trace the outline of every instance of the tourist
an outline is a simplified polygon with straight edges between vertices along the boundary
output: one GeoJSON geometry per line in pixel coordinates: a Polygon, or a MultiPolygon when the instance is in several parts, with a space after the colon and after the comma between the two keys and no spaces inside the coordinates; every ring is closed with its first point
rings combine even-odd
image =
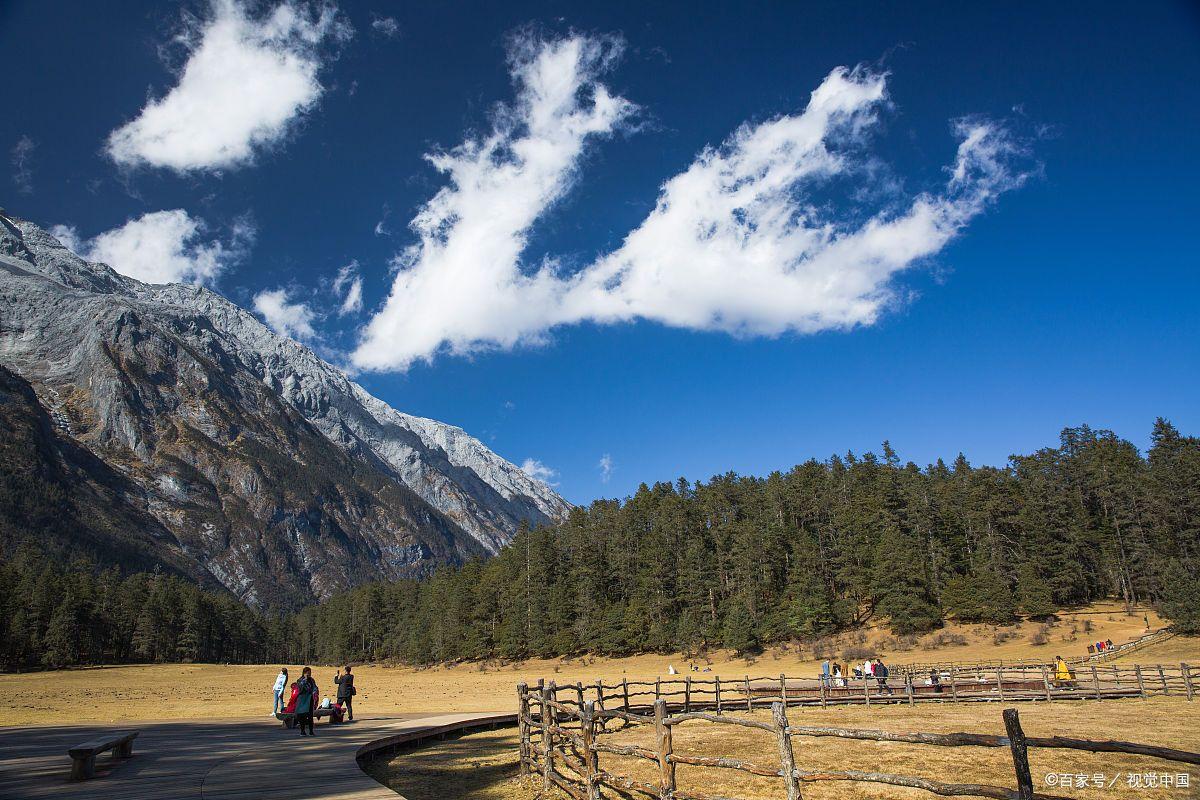
{"type": "Polygon", "coordinates": [[[1061,686],[1070,686],[1074,679],[1074,675],[1065,661],[1061,656],[1056,656],[1055,663],[1055,682],[1061,686]]]}
{"type": "Polygon", "coordinates": [[[306,666],[302,671],[302,675],[297,687],[298,693],[295,709],[296,721],[302,735],[315,735],[315,730],[313,724],[313,715],[319,694],[319,690],[311,675],[311,668],[306,666]]]}
{"type": "Polygon", "coordinates": [[[282,711],[284,706],[283,693],[288,681],[288,672],[286,668],[281,668],[273,687],[273,710],[270,716],[274,717],[277,713],[282,711]]]}
{"type": "Polygon", "coordinates": [[[352,699],[356,692],[354,685],[354,677],[351,672],[351,665],[345,665],[345,676],[341,675],[340,670],[335,676],[334,681],[337,686],[337,701],[340,706],[344,704],[346,711],[347,719],[353,722],[352,699]]]}
{"type": "Polygon", "coordinates": [[[862,673],[864,678],[868,678],[873,677],[873,671],[874,667],[873,662],[868,658],[863,664],[862,669],[862,673]]]}
{"type": "Polygon", "coordinates": [[[943,693],[939,675],[936,669],[931,669],[930,676],[926,684],[933,687],[933,692],[939,694],[943,693]]]}
{"type": "Polygon", "coordinates": [[[290,695],[286,705],[283,708],[283,714],[294,714],[297,702],[299,691],[299,686],[298,682],[292,682],[290,685],[290,695]]]}
{"type": "Polygon", "coordinates": [[[839,687],[845,687],[845,680],[843,674],[842,669],[840,664],[835,664],[833,668],[833,676],[834,684],[839,687]]]}
{"type": "Polygon", "coordinates": [[[892,693],[888,683],[889,670],[880,658],[876,658],[872,668],[872,673],[876,679],[879,690],[886,692],[888,694],[892,693]]]}
{"type": "Polygon", "coordinates": [[[821,669],[820,684],[823,686],[828,686],[830,682],[830,661],[827,659],[822,662],[821,669]]]}

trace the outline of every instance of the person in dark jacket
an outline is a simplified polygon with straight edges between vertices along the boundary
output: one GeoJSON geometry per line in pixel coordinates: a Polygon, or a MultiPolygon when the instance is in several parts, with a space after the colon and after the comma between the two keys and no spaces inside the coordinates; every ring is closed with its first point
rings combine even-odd
{"type": "Polygon", "coordinates": [[[335,675],[334,682],[338,685],[337,694],[337,702],[345,706],[348,721],[353,721],[352,699],[356,692],[354,685],[354,676],[352,675],[351,666],[347,665],[344,667],[346,675],[342,675],[340,671],[335,675]]]}
{"type": "Polygon", "coordinates": [[[877,683],[879,690],[885,692],[890,695],[892,691],[888,685],[889,670],[880,658],[876,658],[873,665],[873,673],[877,683]]]}
{"type": "Polygon", "coordinates": [[[301,735],[315,735],[313,716],[319,697],[319,690],[311,674],[311,668],[306,666],[302,671],[302,675],[297,684],[297,694],[295,710],[296,716],[296,723],[300,730],[301,735]]]}

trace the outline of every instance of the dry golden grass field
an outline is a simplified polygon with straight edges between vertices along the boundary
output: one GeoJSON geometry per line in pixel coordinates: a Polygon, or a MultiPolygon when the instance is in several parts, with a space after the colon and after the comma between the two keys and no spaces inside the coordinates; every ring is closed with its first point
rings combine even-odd
{"type": "MultiPolygon", "coordinates": [[[[93,668],[50,672],[0,675],[0,693],[9,700],[4,724],[23,725],[187,719],[267,715],[271,706],[270,689],[279,665],[176,664],[93,668]]],[[[670,664],[682,671],[689,662],[681,656],[648,655],[617,659],[532,660],[511,664],[473,663],[423,669],[356,664],[356,713],[381,714],[398,712],[515,711],[515,683],[542,677],[563,683],[647,679],[666,674],[670,664]]],[[[1084,655],[1088,641],[1108,639],[1120,644],[1144,633],[1146,615],[1154,628],[1163,624],[1153,612],[1138,610],[1128,615],[1116,603],[1107,603],[1060,614],[1060,621],[1047,628],[1031,621],[1008,627],[952,624],[915,642],[901,642],[877,627],[842,635],[824,644],[835,655],[850,647],[866,647],[893,663],[939,660],[971,661],[1084,655]],[[938,645],[954,636],[964,637],[966,645],[938,645]]],[[[694,663],[726,678],[760,675],[816,676],[819,662],[809,648],[772,649],[752,662],[716,651],[694,663]]],[[[1176,638],[1129,656],[1127,663],[1200,663],[1200,638],[1176,638]]],[[[334,666],[314,666],[314,676],[324,693],[333,688],[334,666]]],[[[288,665],[294,676],[299,666],[288,665]]]]}
{"type": "MultiPolygon", "coordinates": [[[[533,800],[541,780],[516,778],[517,735],[512,729],[462,737],[403,754],[370,768],[373,775],[411,800],[435,800],[451,796],[463,800],[533,800]]],[[[1195,751],[1200,727],[1200,703],[1170,698],[1016,704],[1027,736],[1065,735],[1081,738],[1128,740],[1195,751]]],[[[1200,771],[1195,766],[1145,757],[1034,748],[1029,753],[1036,791],[1085,800],[1136,798],[1167,800],[1200,797],[1200,771]],[[1129,774],[1190,774],[1188,788],[1129,788],[1129,774]],[[1106,777],[1115,786],[1062,789],[1046,784],[1047,773],[1106,777]]],[[[866,770],[918,776],[949,782],[968,782],[1015,787],[1012,762],[1007,748],[945,747],[798,737],[793,740],[797,767],[807,770],[866,770]]],[[[853,707],[788,709],[789,722],[799,725],[824,725],[896,731],[1004,733],[1000,703],[853,707]]],[[[699,756],[727,756],[778,769],[779,762],[775,737],[766,732],[699,721],[674,728],[674,752],[699,756]]],[[[784,795],[782,780],[749,775],[730,770],[679,765],[677,775],[679,789],[748,800],[777,800],[784,795]]],[[[801,785],[805,800],[916,800],[935,797],[926,791],[866,783],[830,782],[801,785]]],[[[600,768],[654,784],[658,780],[656,764],[601,752],[600,768]]],[[[602,737],[609,741],[653,748],[653,728],[638,726],[602,737]]],[[[769,722],[769,713],[739,714],[769,722]]]]}

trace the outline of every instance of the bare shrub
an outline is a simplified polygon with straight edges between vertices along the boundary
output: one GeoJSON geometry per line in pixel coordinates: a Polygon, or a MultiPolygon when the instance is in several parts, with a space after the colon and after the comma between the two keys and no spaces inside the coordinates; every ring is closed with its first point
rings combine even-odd
{"type": "Polygon", "coordinates": [[[998,630],[993,636],[993,645],[999,645],[1007,641],[1017,638],[1017,632],[1010,630],[998,630]]]}
{"type": "Polygon", "coordinates": [[[1043,646],[1049,643],[1050,625],[1041,625],[1032,635],[1029,639],[1029,644],[1036,646],[1043,646]]]}
{"type": "Polygon", "coordinates": [[[821,638],[813,641],[811,646],[813,657],[819,660],[824,660],[832,658],[836,655],[836,642],[827,638],[821,638]]]}
{"type": "Polygon", "coordinates": [[[851,662],[872,657],[874,653],[871,649],[863,646],[850,646],[842,650],[841,656],[844,661],[851,662]]]}
{"type": "Polygon", "coordinates": [[[896,637],[889,637],[880,641],[877,645],[881,651],[907,652],[912,650],[918,646],[919,641],[918,637],[911,635],[904,635],[896,637]]]}
{"type": "Polygon", "coordinates": [[[953,646],[964,646],[968,644],[967,638],[960,634],[944,631],[936,634],[925,640],[924,649],[932,649],[940,647],[953,646]]]}
{"type": "Polygon", "coordinates": [[[1082,629],[1084,633],[1089,633],[1094,630],[1094,626],[1090,620],[1084,620],[1082,629]]]}

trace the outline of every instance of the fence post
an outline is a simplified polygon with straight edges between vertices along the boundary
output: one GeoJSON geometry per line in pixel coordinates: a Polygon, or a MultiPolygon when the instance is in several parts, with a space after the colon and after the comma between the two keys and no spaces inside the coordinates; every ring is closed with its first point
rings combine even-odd
{"type": "MultiPolygon", "coordinates": [[[[596,695],[597,693],[596,705],[601,712],[605,711],[604,688],[603,681],[601,680],[596,682],[596,695]]],[[[606,730],[606,717],[600,716],[597,721],[598,726],[601,731],[606,730]]]]}
{"type": "Polygon", "coordinates": [[[1047,702],[1052,702],[1052,696],[1051,687],[1048,675],[1048,671],[1046,665],[1041,665],[1041,675],[1043,680],[1045,695],[1047,702]]]}
{"type": "Polygon", "coordinates": [[[581,725],[583,757],[585,770],[586,795],[589,800],[602,800],[600,789],[597,779],[599,770],[598,763],[598,753],[594,746],[595,738],[595,710],[594,703],[589,701],[581,710],[581,725]]]}
{"type": "Polygon", "coordinates": [[[904,677],[905,681],[905,687],[908,703],[911,708],[914,704],[914,694],[911,673],[906,672],[904,677]]]}
{"type": "Polygon", "coordinates": [[[952,697],[952,702],[957,703],[956,675],[955,666],[950,666],[950,681],[952,697]]]}
{"type": "Polygon", "coordinates": [[[1117,688],[1120,688],[1120,676],[1119,669],[1117,665],[1113,664],[1112,666],[1113,678],[1117,688]]]}
{"type": "Polygon", "coordinates": [[[691,695],[691,682],[692,680],[690,675],[685,677],[685,687],[684,710],[685,713],[690,713],[691,695]]]}
{"type": "Polygon", "coordinates": [[[540,691],[541,705],[541,727],[543,750],[543,791],[548,793],[551,789],[551,776],[553,772],[553,742],[550,727],[553,714],[549,702],[553,681],[547,686],[542,686],[540,691]]]}
{"type": "Polygon", "coordinates": [[[715,693],[716,713],[718,714],[722,713],[722,708],[721,691],[720,680],[719,675],[715,677],[715,693]]]}
{"type": "Polygon", "coordinates": [[[661,678],[656,676],[655,687],[655,704],[661,699],[661,678]]]}
{"type": "Polygon", "coordinates": [[[1003,717],[1012,754],[1017,782],[1018,793],[1021,800],[1033,800],[1034,796],[1031,772],[1029,765],[1026,738],[1021,727],[1017,709],[1004,709],[1003,717]]]}
{"type": "Polygon", "coordinates": [[[753,702],[752,698],[750,680],[748,674],[745,677],[745,688],[747,708],[748,713],[753,711],[753,702]]]}
{"type": "Polygon", "coordinates": [[[581,713],[584,705],[584,694],[582,682],[577,682],[576,684],[577,706],[581,713]]]}
{"type": "Polygon", "coordinates": [[[519,774],[523,776],[529,774],[529,755],[528,751],[529,741],[529,707],[527,691],[527,684],[522,682],[517,684],[518,704],[519,757],[519,774]]]}
{"type": "MultiPolygon", "coordinates": [[[[823,677],[820,683],[820,695],[822,708],[827,708],[827,687],[825,679],[823,677]]],[[[832,672],[831,674],[830,680],[832,680],[832,672]]]]}
{"type": "Polygon", "coordinates": [[[654,715],[656,738],[656,748],[660,772],[660,800],[672,800],[676,788],[675,773],[675,764],[671,761],[672,749],[672,730],[665,722],[666,716],[666,702],[660,699],[654,703],[654,715]]]}
{"type": "Polygon", "coordinates": [[[870,708],[869,680],[864,670],[863,676],[863,680],[865,703],[867,708],[870,708]]]}
{"type": "Polygon", "coordinates": [[[1101,692],[1098,677],[1097,667],[1093,664],[1091,667],[1091,671],[1093,680],[1093,685],[1094,691],[1097,701],[1102,700],[1101,692]]]}
{"type": "Polygon", "coordinates": [[[1190,666],[1186,663],[1181,663],[1181,671],[1184,681],[1188,701],[1193,701],[1194,691],[1191,679],[1190,670],[1190,666]]]}
{"type": "Polygon", "coordinates": [[[772,704],[772,714],[774,726],[777,733],[782,772],[785,780],[787,795],[787,800],[802,800],[796,768],[791,738],[788,732],[788,725],[785,705],[781,702],[772,704]]]}
{"type": "Polygon", "coordinates": [[[1147,693],[1142,673],[1140,664],[1135,664],[1134,669],[1135,675],[1139,690],[1142,699],[1146,699],[1147,693]]]}
{"type": "Polygon", "coordinates": [[[788,699],[787,692],[786,679],[784,674],[780,674],[781,701],[786,709],[788,699]]]}
{"type": "Polygon", "coordinates": [[[1169,694],[1169,690],[1167,682],[1163,668],[1160,663],[1157,667],[1161,682],[1164,696],[1169,694]]]}
{"type": "Polygon", "coordinates": [[[627,714],[630,710],[630,702],[627,678],[623,677],[622,679],[623,699],[623,709],[627,714]]]}

